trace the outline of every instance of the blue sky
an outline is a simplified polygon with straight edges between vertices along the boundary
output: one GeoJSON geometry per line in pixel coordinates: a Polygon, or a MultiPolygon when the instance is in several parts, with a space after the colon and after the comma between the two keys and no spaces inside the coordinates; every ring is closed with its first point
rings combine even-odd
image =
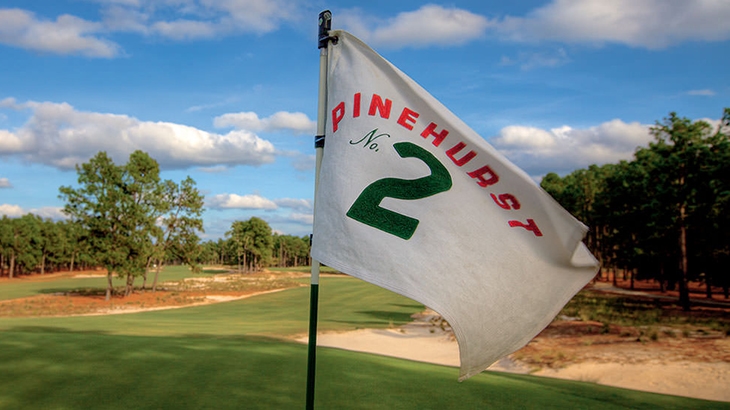
{"type": "Polygon", "coordinates": [[[74,166],[104,149],[119,164],[135,149],[143,149],[161,163],[162,177],[179,181],[189,174],[206,197],[205,239],[221,237],[233,221],[259,216],[280,233],[302,235],[311,232],[314,165],[313,133],[315,128],[319,55],[316,45],[318,12],[329,8],[333,13],[333,27],[350,30],[427,89],[506,156],[537,179],[548,172],[567,173],[578,168],[630,159],[634,150],[652,140],[647,128],[673,111],[688,118],[717,120],[730,100],[730,2],[708,0],[522,1],[458,1],[425,3],[410,1],[148,0],[3,0],[0,4],[0,213],[15,217],[30,212],[55,219],[62,218],[58,187],[77,183],[74,166]]]}

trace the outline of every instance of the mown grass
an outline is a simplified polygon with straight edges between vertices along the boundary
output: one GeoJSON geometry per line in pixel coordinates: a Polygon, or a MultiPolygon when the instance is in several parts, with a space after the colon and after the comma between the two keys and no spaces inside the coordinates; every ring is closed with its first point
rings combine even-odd
{"type": "MultiPolygon", "coordinates": [[[[307,328],[309,288],[298,287],[239,301],[181,309],[120,315],[60,318],[0,318],[0,409],[38,408],[49,409],[212,409],[247,408],[277,409],[302,408],[305,394],[306,346],[278,338],[285,335],[304,334],[307,328]]],[[[462,383],[457,383],[458,369],[334,349],[318,348],[316,407],[322,409],[399,409],[488,408],[511,409],[547,408],[636,409],[727,408],[727,404],[611,388],[587,383],[562,381],[523,375],[484,373],[462,383]]],[[[388,291],[349,277],[321,278],[319,330],[341,330],[395,326],[408,322],[411,314],[423,310],[422,305],[388,291]]]]}
{"type": "MultiPolygon", "coordinates": [[[[8,332],[0,333],[0,409],[176,409],[303,409],[306,365],[306,346],[274,339],[251,337],[164,337],[114,336],[43,329],[8,332]]],[[[317,389],[314,407],[322,409],[442,409],[446,408],[551,409],[579,408],[602,409],[675,409],[686,408],[701,409],[720,408],[717,403],[617,389],[583,383],[492,373],[481,374],[463,383],[456,383],[458,369],[331,349],[320,349],[318,353],[317,389]]]]}
{"type": "MultiPolygon", "coordinates": [[[[97,277],[66,277],[50,280],[35,280],[31,281],[20,278],[5,282],[0,284],[0,300],[6,300],[32,296],[42,294],[50,294],[76,291],[105,290],[107,285],[106,275],[97,277]]],[[[169,281],[178,281],[191,277],[204,277],[226,272],[221,270],[207,269],[200,273],[194,273],[186,266],[169,266],[162,270],[158,278],[158,283],[169,281]]],[[[125,284],[126,279],[114,277],[114,287],[122,288],[125,284]]],[[[154,272],[149,272],[147,286],[150,287],[154,278],[154,272]]],[[[134,286],[142,286],[142,278],[137,278],[134,286]]]]}
{"type": "MultiPolygon", "coordinates": [[[[113,334],[173,336],[194,335],[253,335],[286,336],[306,332],[308,320],[309,287],[296,288],[232,302],[178,309],[118,315],[75,317],[0,318],[0,329],[8,330],[18,327],[54,327],[76,331],[92,331],[113,334]]],[[[350,277],[322,278],[323,285],[320,291],[320,313],[319,324],[321,330],[351,330],[359,328],[381,328],[401,325],[411,321],[410,315],[424,309],[422,305],[394,293],[350,277]]]]}
{"type": "MultiPolygon", "coordinates": [[[[311,266],[300,266],[298,267],[271,267],[267,269],[275,272],[288,272],[311,273],[311,266]]],[[[337,270],[327,266],[320,266],[320,273],[339,274],[337,273],[341,273],[337,270]]]]}

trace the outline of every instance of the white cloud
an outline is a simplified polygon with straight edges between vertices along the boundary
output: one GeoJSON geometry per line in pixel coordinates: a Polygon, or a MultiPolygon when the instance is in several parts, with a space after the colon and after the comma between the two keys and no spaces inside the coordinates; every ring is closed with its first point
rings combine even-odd
{"type": "Polygon", "coordinates": [[[313,219],[313,214],[309,213],[310,214],[300,213],[293,213],[288,216],[289,221],[305,225],[312,225],[313,223],[314,217],[313,219]]]}
{"type": "Polygon", "coordinates": [[[214,23],[204,21],[182,20],[174,21],[159,21],[153,24],[151,28],[154,32],[168,38],[176,40],[184,40],[202,38],[212,38],[217,34],[218,28],[214,23]]]}
{"type": "Polygon", "coordinates": [[[4,204],[0,204],[0,215],[5,215],[11,218],[19,217],[29,212],[27,212],[17,205],[4,204]]]}
{"type": "Polygon", "coordinates": [[[222,21],[241,30],[256,32],[269,32],[278,28],[279,24],[283,21],[295,20],[300,17],[299,7],[296,1],[276,0],[200,0],[201,5],[209,9],[224,13],[225,17],[222,21]],[[231,22],[227,21],[230,18],[231,22]]]}
{"type": "Polygon", "coordinates": [[[521,69],[526,71],[537,68],[544,67],[552,68],[561,66],[571,61],[564,48],[560,48],[553,52],[546,51],[536,52],[519,52],[517,56],[513,58],[505,56],[502,57],[501,62],[502,65],[519,65],[521,69]]]}
{"type": "Polygon", "coordinates": [[[277,204],[275,202],[258,195],[245,195],[241,196],[236,194],[218,194],[206,199],[206,206],[215,209],[253,209],[274,210],[278,208],[277,204]]]}
{"type": "Polygon", "coordinates": [[[577,129],[567,126],[548,130],[524,126],[510,126],[503,128],[497,136],[489,140],[492,145],[531,175],[542,175],[548,171],[565,172],[578,168],[584,168],[592,164],[614,163],[623,160],[630,160],[637,147],[647,145],[653,138],[648,131],[650,126],[636,122],[628,123],[615,119],[587,129],[577,129]]]}
{"type": "Polygon", "coordinates": [[[0,129],[0,155],[3,153],[14,153],[21,152],[23,144],[21,138],[9,131],[0,129]]]}
{"type": "MultiPolygon", "coordinates": [[[[106,29],[110,31],[129,32],[135,32],[143,34],[149,34],[150,30],[148,26],[149,22],[149,14],[129,7],[121,7],[117,5],[113,5],[102,10],[103,23],[106,29]]],[[[139,5],[131,3],[126,6],[133,6],[137,7],[139,5]]]]}
{"type": "Polygon", "coordinates": [[[19,105],[13,97],[7,97],[1,100],[0,101],[0,108],[20,109],[24,108],[23,107],[19,105]]]}
{"type": "Polygon", "coordinates": [[[41,163],[64,169],[72,168],[78,163],[84,162],[100,151],[105,151],[118,163],[125,163],[130,153],[138,149],[146,152],[158,161],[163,168],[183,168],[191,166],[256,165],[274,162],[275,150],[271,143],[247,131],[237,130],[222,134],[212,133],[184,125],[172,123],[143,121],[124,115],[78,111],[67,103],[31,102],[17,104],[9,98],[0,102],[0,106],[32,110],[31,118],[17,131],[0,130],[0,155],[18,155],[30,162],[41,163]]]}
{"type": "MultiPolygon", "coordinates": [[[[523,16],[506,16],[500,19],[493,19],[462,9],[431,4],[387,18],[368,15],[358,9],[343,10],[337,17],[338,23],[374,46],[395,48],[460,45],[494,32],[501,39],[520,42],[617,43],[654,49],[663,48],[686,41],[722,41],[730,38],[730,2],[717,0],[676,1],[654,0],[582,0],[554,0],[549,4],[535,9],[523,16]]],[[[277,30],[284,24],[300,20],[304,15],[302,2],[282,0],[96,0],[100,5],[101,21],[92,21],[66,14],[50,19],[38,17],[32,12],[20,9],[0,9],[0,44],[42,52],[110,58],[122,55],[121,46],[101,36],[124,32],[182,40],[215,38],[243,33],[263,34],[277,30]]],[[[535,61],[536,65],[555,64],[548,61],[535,61]]]]}
{"type": "Polygon", "coordinates": [[[687,92],[688,95],[695,96],[713,96],[717,94],[712,90],[710,89],[699,89],[697,90],[691,90],[687,92]]]}
{"type": "MultiPolygon", "coordinates": [[[[0,178],[0,189],[5,188],[12,188],[13,186],[10,182],[8,178],[0,178]]],[[[1,135],[0,137],[1,139],[1,135]]]]}
{"type": "Polygon", "coordinates": [[[653,0],[615,0],[611,1],[599,0],[555,0],[547,5],[534,10],[523,17],[506,16],[495,26],[496,32],[506,39],[523,42],[555,41],[573,43],[618,43],[636,47],[655,49],[663,48],[686,41],[718,41],[730,39],[730,2],[713,0],[679,1],[653,0]]]}
{"type": "Polygon", "coordinates": [[[268,132],[285,130],[301,134],[307,133],[312,134],[316,131],[316,122],[309,119],[306,114],[299,112],[287,112],[281,111],[265,118],[261,118],[254,112],[227,113],[217,117],[214,120],[214,126],[220,128],[233,127],[237,129],[253,131],[254,132],[268,132]]]}
{"type": "Polygon", "coordinates": [[[119,56],[122,52],[120,45],[99,36],[103,33],[128,32],[151,36],[158,36],[176,40],[184,40],[219,37],[241,33],[267,33],[278,29],[282,23],[299,20],[302,15],[298,1],[273,0],[96,0],[102,6],[99,12],[103,19],[95,22],[66,14],[58,16],[53,20],[36,17],[33,12],[21,9],[0,9],[0,44],[49,53],[93,57],[110,58],[119,56]]]}
{"type": "Polygon", "coordinates": [[[17,205],[5,204],[0,204],[0,216],[5,215],[11,218],[16,218],[31,213],[39,216],[43,218],[50,218],[54,220],[66,219],[67,217],[62,211],[63,208],[59,207],[47,207],[35,208],[27,210],[17,205]]]}
{"type": "Polygon", "coordinates": [[[103,4],[116,4],[132,6],[137,6],[141,5],[141,0],[94,0],[97,2],[103,4]]]}
{"type": "Polygon", "coordinates": [[[229,167],[222,165],[216,165],[218,166],[206,167],[198,167],[197,169],[202,172],[207,173],[222,173],[228,171],[229,167]]]}
{"type": "Polygon", "coordinates": [[[298,2],[281,0],[174,0],[161,2],[157,0],[143,0],[139,1],[113,1],[103,12],[105,18],[104,23],[109,30],[137,32],[149,35],[157,35],[175,40],[185,40],[216,37],[242,33],[267,33],[277,30],[282,23],[299,19],[300,15],[298,2]]]}
{"type": "Polygon", "coordinates": [[[274,201],[278,207],[284,208],[288,208],[298,210],[307,211],[311,212],[313,210],[313,206],[312,201],[304,199],[283,198],[275,200],[274,201]]]}
{"type": "Polygon", "coordinates": [[[448,45],[463,44],[483,36],[487,27],[491,24],[489,20],[483,16],[459,8],[447,8],[437,5],[430,4],[413,11],[400,13],[395,17],[388,19],[375,18],[364,14],[358,9],[345,11],[337,18],[342,25],[366,42],[382,47],[398,48],[405,47],[424,47],[434,45],[448,45]]]}
{"type": "MultiPolygon", "coordinates": [[[[312,201],[306,199],[284,198],[272,200],[263,197],[257,194],[242,195],[226,193],[209,196],[206,200],[206,206],[213,209],[235,209],[264,210],[268,211],[282,209],[289,209],[299,211],[298,215],[308,214],[311,216],[313,208],[312,201]]],[[[301,221],[301,217],[297,220],[301,221]]]]}
{"type": "Polygon", "coordinates": [[[302,235],[311,233],[311,230],[313,222],[313,212],[293,212],[285,215],[278,215],[274,214],[269,216],[267,220],[271,225],[287,226],[294,229],[288,229],[291,235],[291,230],[299,232],[294,235],[302,235]],[[304,230],[300,229],[304,226],[304,230]]]}
{"type": "Polygon", "coordinates": [[[117,56],[121,50],[117,44],[94,35],[105,29],[100,23],[90,22],[77,17],[65,14],[57,17],[56,21],[37,19],[32,12],[19,9],[0,9],[0,43],[31,50],[59,54],[75,54],[90,57],[98,57],[109,58],[117,56]]]}

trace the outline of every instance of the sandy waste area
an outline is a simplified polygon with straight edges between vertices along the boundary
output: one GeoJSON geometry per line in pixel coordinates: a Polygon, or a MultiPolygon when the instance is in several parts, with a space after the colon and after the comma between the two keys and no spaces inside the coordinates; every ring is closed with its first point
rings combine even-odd
{"type": "MultiPolygon", "coordinates": [[[[520,351],[493,364],[487,371],[508,372],[581,381],[629,389],[712,400],[730,402],[730,343],[726,338],[696,341],[705,352],[705,357],[684,350],[692,349],[691,345],[678,346],[682,343],[642,343],[637,341],[630,343],[598,342],[594,345],[588,344],[583,336],[580,341],[567,337],[554,337],[549,334],[538,336],[520,351]],[[571,356],[565,364],[554,367],[534,366],[520,359],[524,350],[552,350],[564,345],[566,352],[573,350],[574,344],[583,345],[590,354],[579,352],[565,353],[571,356]],[[715,355],[716,349],[721,354],[715,355]]],[[[439,326],[435,312],[427,311],[414,317],[415,321],[404,326],[390,329],[363,329],[347,332],[317,334],[317,345],[388,356],[455,367],[459,367],[459,354],[458,345],[450,329],[439,326]]],[[[307,337],[299,337],[298,342],[307,343],[307,337]]]]}

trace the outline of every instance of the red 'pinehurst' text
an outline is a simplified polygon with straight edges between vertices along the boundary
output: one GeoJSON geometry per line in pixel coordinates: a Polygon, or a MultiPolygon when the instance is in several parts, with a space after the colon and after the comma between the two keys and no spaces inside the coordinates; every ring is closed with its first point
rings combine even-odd
{"type": "MultiPolygon", "coordinates": [[[[425,139],[433,137],[432,144],[439,148],[449,134],[448,130],[440,127],[432,121],[425,128],[418,120],[421,114],[407,107],[403,107],[397,116],[396,123],[409,131],[421,131],[419,135],[425,139]]],[[[471,150],[458,156],[467,147],[466,143],[460,141],[451,146],[444,145],[445,155],[458,167],[463,167],[469,163],[476,157],[477,153],[471,150]]],[[[373,93],[366,111],[368,116],[379,116],[384,119],[390,119],[393,106],[392,100],[373,93]]],[[[469,177],[473,178],[478,185],[484,188],[495,185],[499,182],[499,176],[488,164],[471,171],[466,172],[469,177]]],[[[519,201],[514,195],[507,193],[496,195],[492,193],[490,195],[496,205],[505,210],[518,210],[521,206],[519,201]]],[[[339,124],[344,118],[346,114],[346,104],[343,100],[333,108],[331,112],[332,133],[338,132],[339,124]]],[[[527,219],[526,222],[515,220],[508,220],[509,227],[522,227],[539,237],[543,235],[533,219],[527,219]]],[[[358,92],[353,95],[353,101],[351,113],[353,118],[357,118],[363,115],[363,104],[362,93],[358,92]]]]}

